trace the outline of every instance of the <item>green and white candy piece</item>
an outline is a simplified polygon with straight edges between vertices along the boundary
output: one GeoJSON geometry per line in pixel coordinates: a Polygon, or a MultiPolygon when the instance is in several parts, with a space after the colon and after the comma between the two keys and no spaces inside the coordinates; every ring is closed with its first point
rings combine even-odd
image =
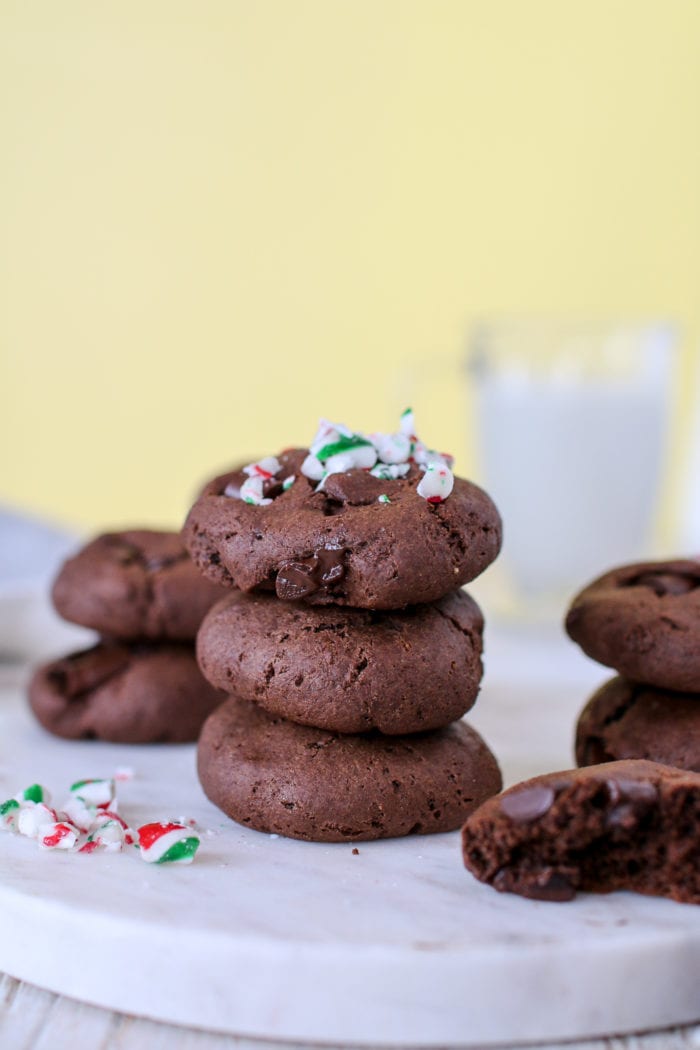
{"type": "Polygon", "coordinates": [[[16,799],[12,798],[0,804],[0,831],[4,831],[17,832],[17,821],[20,810],[20,804],[16,799]]]}
{"type": "Polygon", "coordinates": [[[37,783],[29,786],[22,792],[14,797],[21,805],[24,803],[42,803],[49,804],[51,800],[51,793],[44,787],[37,783]]]}
{"type": "Polygon", "coordinates": [[[97,816],[101,811],[95,804],[87,802],[83,797],[76,795],[71,795],[69,799],[64,803],[60,812],[76,827],[83,832],[88,832],[94,823],[97,816]]]}
{"type": "Polygon", "coordinates": [[[373,476],[382,480],[395,480],[406,475],[410,468],[410,464],[406,463],[392,464],[382,463],[378,463],[368,472],[373,476]]]}
{"type": "Polygon", "coordinates": [[[269,505],[273,499],[264,496],[264,484],[265,478],[261,475],[255,475],[247,478],[240,487],[240,497],[244,502],[258,506],[269,505]]]}
{"type": "Polygon", "coordinates": [[[116,798],[115,780],[111,779],[86,779],[77,781],[70,788],[71,795],[81,798],[87,803],[97,807],[113,809],[116,798]]]}
{"type": "Polygon", "coordinates": [[[411,440],[407,435],[400,433],[388,434],[379,433],[371,435],[379,460],[385,464],[406,464],[411,454],[411,440]]]}

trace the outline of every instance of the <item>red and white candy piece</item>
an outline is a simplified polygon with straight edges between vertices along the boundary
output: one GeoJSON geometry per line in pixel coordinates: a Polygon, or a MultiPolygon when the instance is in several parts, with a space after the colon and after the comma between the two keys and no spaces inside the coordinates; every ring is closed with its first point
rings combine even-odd
{"type": "Polygon", "coordinates": [[[278,459],[274,456],[268,456],[257,462],[248,465],[243,468],[243,472],[251,478],[259,477],[264,480],[268,480],[274,477],[281,469],[281,465],[278,459]]]}
{"type": "Polygon", "coordinates": [[[431,462],[426,465],[425,473],[418,483],[417,490],[418,494],[430,503],[438,504],[444,501],[451,493],[454,483],[454,477],[449,467],[441,463],[431,462]]]}
{"type": "Polygon", "coordinates": [[[165,823],[151,823],[138,828],[138,843],[142,859],[150,863],[191,863],[200,844],[199,837],[192,828],[180,823],[169,822],[165,823]]]}
{"type": "Polygon", "coordinates": [[[17,830],[19,834],[30,838],[37,839],[44,834],[45,829],[52,827],[57,822],[58,818],[55,811],[42,802],[36,803],[28,802],[25,806],[21,806],[17,820],[17,830]]]}
{"type": "Polygon", "coordinates": [[[76,846],[80,832],[70,822],[56,821],[42,827],[37,837],[39,848],[52,850],[54,849],[71,850],[76,846]]]}

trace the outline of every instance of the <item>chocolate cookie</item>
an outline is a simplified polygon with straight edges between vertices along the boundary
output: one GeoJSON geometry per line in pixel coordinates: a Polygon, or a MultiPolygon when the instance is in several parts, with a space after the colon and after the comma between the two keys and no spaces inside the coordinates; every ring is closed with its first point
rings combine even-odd
{"type": "Polygon", "coordinates": [[[646,759],[700,773],[700,696],[660,690],[616,677],[601,687],[588,702],[578,721],[575,747],[578,766],[584,766],[624,759],[646,759]]]}
{"type": "Polygon", "coordinates": [[[196,741],[203,722],[224,697],[202,678],[191,646],[168,643],[146,643],[126,644],[113,642],[102,644],[41,666],[36,671],[29,686],[29,703],[38,721],[54,735],[72,739],[97,739],[121,743],[170,743],[196,741]]]}
{"type": "Polygon", "coordinates": [[[454,830],[478,804],[500,789],[501,779],[496,760],[476,732],[464,723],[417,735],[400,737],[339,735],[274,718],[250,702],[231,698],[209,717],[202,731],[198,751],[198,774],[205,792],[212,802],[238,822],[258,830],[313,841],[357,841],[454,830]]]}
{"type": "Polygon", "coordinates": [[[106,636],[128,640],[140,638],[182,640],[193,640],[204,614],[223,593],[212,581],[203,577],[191,561],[177,533],[147,530],[129,530],[100,535],[64,564],[53,586],[52,597],[55,608],[64,619],[93,629],[106,636]]]}
{"type": "Polygon", "coordinates": [[[414,606],[395,612],[309,606],[302,603],[281,603],[272,596],[231,593],[209,611],[198,634],[197,655],[201,671],[212,684],[243,699],[255,701],[272,714],[339,733],[359,733],[375,728],[386,734],[410,733],[444,726],[461,717],[474,703],[482,674],[481,660],[483,619],[477,604],[465,593],[458,590],[433,605],[414,606]]]}
{"type": "Polygon", "coordinates": [[[628,565],[612,570],[594,581],[575,598],[566,618],[566,630],[589,656],[629,679],[681,692],[700,692],[700,561],[679,560],[628,565]]]}
{"type": "Polygon", "coordinates": [[[424,474],[416,464],[408,464],[402,477],[383,479],[359,468],[327,476],[320,492],[317,483],[300,472],[309,452],[304,449],[284,452],[278,458],[279,470],[266,481],[267,503],[249,503],[239,496],[248,479],[243,471],[226,474],[209,483],[189,513],[183,534],[188,551],[201,570],[217,582],[246,591],[275,590],[279,599],[380,609],[399,609],[407,605],[434,601],[479,575],[497,556],[501,542],[501,522],[497,509],[486,493],[470,482],[456,478],[450,495],[438,503],[417,493],[424,474]]]}
{"type": "Polygon", "coordinates": [[[468,819],[463,828],[463,850],[465,865],[477,878],[499,890],[541,900],[564,901],[573,898],[578,890],[604,893],[623,889],[700,904],[700,775],[641,760],[628,760],[535,777],[486,802],[468,819]]]}

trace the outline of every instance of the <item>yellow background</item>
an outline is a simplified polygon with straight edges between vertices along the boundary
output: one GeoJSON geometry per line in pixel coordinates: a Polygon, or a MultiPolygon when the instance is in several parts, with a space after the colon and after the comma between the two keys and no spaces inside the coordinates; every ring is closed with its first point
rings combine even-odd
{"type": "Polygon", "coordinates": [[[413,399],[420,430],[432,445],[452,448],[470,470],[468,429],[457,366],[473,318],[495,312],[678,317],[685,329],[687,372],[700,321],[700,4],[695,0],[351,0],[118,0],[3,0],[0,4],[0,498],[78,524],[179,523],[197,483],[222,465],[310,438],[321,413],[362,429],[390,429],[405,397],[413,399]]]}

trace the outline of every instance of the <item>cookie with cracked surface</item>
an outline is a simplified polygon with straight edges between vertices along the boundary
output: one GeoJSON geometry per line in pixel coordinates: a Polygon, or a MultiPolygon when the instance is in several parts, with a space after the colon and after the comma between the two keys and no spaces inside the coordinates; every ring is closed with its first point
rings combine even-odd
{"type": "Polygon", "coordinates": [[[29,703],[36,718],[50,733],[69,739],[96,739],[120,743],[171,743],[195,741],[206,718],[225,697],[204,680],[198,668],[192,646],[174,643],[135,643],[107,642],[43,665],[35,671],[29,687],[29,703]]]}
{"type": "Polygon", "coordinates": [[[606,892],[628,890],[690,903],[700,903],[700,775],[644,760],[627,760],[535,777],[489,800],[467,819],[462,834],[464,864],[476,877],[497,889],[540,900],[563,901],[572,899],[577,891],[606,892]]]}
{"type": "Polygon", "coordinates": [[[392,611],[377,611],[279,602],[273,595],[233,593],[219,601],[205,617],[197,639],[197,657],[202,672],[212,684],[243,699],[255,701],[268,712],[299,723],[343,733],[357,733],[376,729],[385,734],[411,733],[444,726],[461,717],[475,702],[481,678],[483,617],[476,603],[464,591],[456,591],[436,603],[392,611]]]}
{"type": "Polygon", "coordinates": [[[616,677],[605,684],[595,693],[583,710],[577,724],[575,749],[577,765],[584,766],[625,759],[645,759],[700,773],[700,695],[679,693],[640,684],[616,677]]]}
{"type": "Polygon", "coordinates": [[[282,600],[301,600],[311,604],[334,604],[376,609],[393,609],[437,600],[480,574],[497,556],[501,543],[501,520],[495,505],[481,488],[457,477],[451,494],[443,502],[433,503],[417,494],[417,485],[424,473],[413,463],[402,477],[382,480],[359,468],[327,476],[322,490],[300,470],[309,450],[296,448],[279,455],[280,470],[265,483],[266,505],[249,504],[237,496],[247,477],[243,472],[231,472],[209,482],[190,512],[182,534],[195,564],[215,581],[244,591],[273,590],[282,600]]]}
{"type": "Polygon", "coordinates": [[[340,735],[274,718],[251,702],[232,697],[207,719],[198,746],[198,776],[209,799],[235,821],[257,830],[305,840],[330,842],[357,841],[454,830],[479,803],[500,789],[501,779],[496,760],[478,734],[462,721],[443,729],[410,736],[340,735]]]}
{"type": "Polygon", "coordinates": [[[565,626],[569,635],[590,657],[631,680],[682,692],[700,692],[700,562],[688,559],[631,564],[611,570],[592,582],[573,601],[566,618],[565,626]]]}
{"type": "Polygon", "coordinates": [[[222,590],[200,573],[187,554],[178,533],[163,531],[136,529],[100,535],[65,562],[53,585],[52,598],[55,608],[64,619],[95,630],[104,636],[128,640],[141,638],[189,641],[194,639],[204,614],[222,595],[222,590]]]}

